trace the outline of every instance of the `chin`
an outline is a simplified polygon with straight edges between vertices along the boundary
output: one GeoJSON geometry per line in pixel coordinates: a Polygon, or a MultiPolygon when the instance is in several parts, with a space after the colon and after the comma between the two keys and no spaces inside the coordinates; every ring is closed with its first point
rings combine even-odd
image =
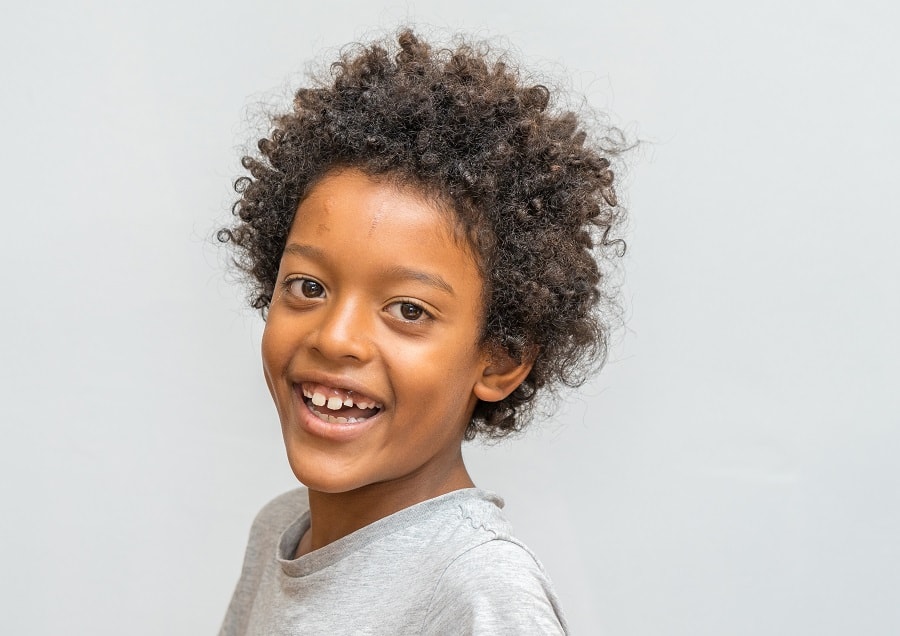
{"type": "Polygon", "coordinates": [[[288,458],[292,471],[299,482],[311,490],[319,492],[334,494],[349,492],[363,487],[373,482],[360,475],[354,475],[352,470],[349,466],[330,457],[315,457],[311,452],[292,452],[289,444],[288,449],[288,458]]]}

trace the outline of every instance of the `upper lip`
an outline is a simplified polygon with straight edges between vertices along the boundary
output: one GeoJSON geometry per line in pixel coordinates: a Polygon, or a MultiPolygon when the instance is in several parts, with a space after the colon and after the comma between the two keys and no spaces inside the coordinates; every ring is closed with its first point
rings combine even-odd
{"type": "Polygon", "coordinates": [[[291,378],[291,382],[295,387],[299,387],[304,383],[312,383],[321,385],[335,389],[352,392],[358,395],[362,398],[384,405],[386,401],[383,397],[373,392],[363,383],[346,376],[340,376],[316,371],[307,373],[298,374],[291,378]]]}

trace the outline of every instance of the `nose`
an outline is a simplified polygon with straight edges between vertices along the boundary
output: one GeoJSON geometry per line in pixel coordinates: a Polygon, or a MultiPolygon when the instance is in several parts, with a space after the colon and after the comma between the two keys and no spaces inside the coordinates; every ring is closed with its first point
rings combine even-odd
{"type": "Polygon", "coordinates": [[[367,361],[371,356],[373,348],[371,337],[372,322],[371,309],[359,300],[348,298],[327,303],[319,312],[319,320],[308,335],[310,348],[319,352],[323,357],[335,360],[355,360],[361,362],[367,361]]]}

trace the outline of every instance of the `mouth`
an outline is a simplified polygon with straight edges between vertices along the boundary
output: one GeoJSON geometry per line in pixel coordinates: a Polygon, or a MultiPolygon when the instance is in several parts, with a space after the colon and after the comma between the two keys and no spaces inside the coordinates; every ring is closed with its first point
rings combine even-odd
{"type": "Polygon", "coordinates": [[[324,422],[331,424],[357,424],[365,421],[375,416],[383,409],[383,405],[373,399],[355,391],[341,389],[313,383],[304,382],[300,386],[305,404],[313,415],[324,422]]]}

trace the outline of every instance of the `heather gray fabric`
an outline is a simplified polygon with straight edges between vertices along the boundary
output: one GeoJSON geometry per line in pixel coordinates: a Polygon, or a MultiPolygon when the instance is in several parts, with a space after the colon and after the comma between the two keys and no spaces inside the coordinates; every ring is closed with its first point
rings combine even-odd
{"type": "Polygon", "coordinates": [[[511,535],[510,527],[500,510],[504,501],[491,493],[476,488],[456,491],[402,510],[307,555],[292,559],[300,538],[309,526],[307,490],[301,488],[281,495],[261,509],[253,524],[241,574],[219,636],[257,635],[426,634],[567,634],[564,620],[551,584],[535,556],[511,535]]]}

